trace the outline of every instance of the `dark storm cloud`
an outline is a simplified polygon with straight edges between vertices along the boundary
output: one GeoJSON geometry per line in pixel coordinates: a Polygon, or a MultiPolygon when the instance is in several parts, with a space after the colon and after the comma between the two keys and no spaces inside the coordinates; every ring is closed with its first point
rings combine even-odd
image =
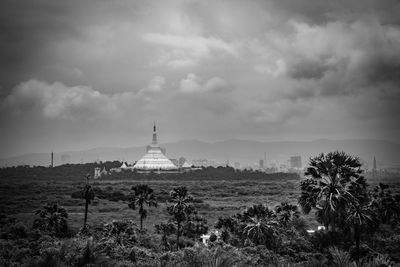
{"type": "Polygon", "coordinates": [[[328,66],[323,62],[319,61],[305,60],[293,64],[288,71],[288,75],[293,78],[296,79],[311,79],[318,80],[322,78],[326,72],[332,69],[332,67],[328,66]]]}
{"type": "Polygon", "coordinates": [[[300,99],[306,96],[313,97],[317,96],[328,97],[346,95],[358,95],[363,93],[367,90],[376,90],[378,94],[385,87],[398,87],[399,83],[400,50],[395,47],[400,47],[400,27],[389,25],[383,25],[377,20],[373,18],[361,18],[357,21],[351,22],[332,22],[322,25],[310,25],[306,23],[294,23],[295,35],[294,42],[297,49],[294,55],[290,54],[291,46],[278,52],[283,55],[288,54],[286,61],[287,75],[292,79],[299,80],[300,84],[299,88],[307,87],[307,89],[289,91],[287,96],[296,100],[296,93],[300,99]],[[310,81],[304,84],[304,80],[310,81]]]}
{"type": "Polygon", "coordinates": [[[228,138],[303,139],[326,137],[362,137],[398,139],[400,132],[387,117],[398,118],[400,43],[400,2],[372,0],[327,1],[313,0],[246,1],[240,0],[92,1],[50,1],[40,0],[12,1],[4,0],[0,4],[0,122],[6,126],[0,141],[5,154],[49,149],[46,139],[53,138],[55,144],[65,144],[65,149],[72,149],[76,139],[91,136],[86,142],[91,145],[126,145],[125,140],[137,145],[147,137],[146,125],[155,120],[165,123],[164,131],[174,140],[192,137],[209,140],[228,138]],[[325,120],[335,113],[335,125],[325,120]],[[318,133],[305,130],[319,128],[318,133]],[[351,129],[347,125],[359,125],[351,129]]]}
{"type": "Polygon", "coordinates": [[[48,57],[45,52],[50,44],[57,40],[65,38],[72,38],[79,34],[79,24],[70,17],[74,14],[71,9],[72,5],[68,7],[68,1],[63,2],[43,1],[10,1],[6,0],[1,2],[0,7],[0,54],[2,59],[0,62],[1,73],[0,74],[0,80],[3,86],[7,88],[14,86],[22,80],[20,79],[26,79],[33,68],[37,67],[36,63],[42,61],[41,57],[48,57]]]}
{"type": "Polygon", "coordinates": [[[396,58],[380,58],[370,63],[364,69],[366,73],[366,77],[368,82],[374,85],[382,83],[390,83],[395,86],[400,87],[400,57],[396,58]]]}
{"type": "MultiPolygon", "coordinates": [[[[37,75],[38,67],[49,65],[57,66],[61,58],[54,50],[55,46],[65,41],[70,42],[74,40],[79,41],[84,41],[90,38],[87,34],[87,28],[112,23],[117,17],[118,21],[133,20],[141,3],[134,2],[116,1],[112,3],[105,1],[80,1],[76,0],[66,1],[48,1],[42,0],[22,1],[5,0],[0,2],[0,54],[1,58],[0,65],[0,79],[2,87],[8,91],[21,81],[30,79],[37,75]]],[[[43,77],[50,77],[54,70],[48,75],[44,74],[43,77]]],[[[56,81],[57,77],[53,77],[51,81],[56,81]]],[[[55,74],[63,76],[59,71],[55,74]]],[[[78,53],[87,53],[83,50],[78,53]]],[[[68,77],[63,82],[68,82],[68,77]]],[[[63,52],[68,54],[68,50],[63,52]]]]}
{"type": "Polygon", "coordinates": [[[308,0],[290,1],[292,0],[282,0],[280,1],[273,1],[275,6],[279,8],[283,13],[290,17],[296,16],[300,19],[302,18],[313,24],[324,24],[330,21],[340,20],[345,21],[352,21],[357,20],[361,17],[366,16],[373,16],[379,19],[384,24],[400,24],[400,1],[396,0],[389,0],[385,1],[377,0],[366,0],[362,1],[356,0],[340,0],[330,1],[308,0]]]}

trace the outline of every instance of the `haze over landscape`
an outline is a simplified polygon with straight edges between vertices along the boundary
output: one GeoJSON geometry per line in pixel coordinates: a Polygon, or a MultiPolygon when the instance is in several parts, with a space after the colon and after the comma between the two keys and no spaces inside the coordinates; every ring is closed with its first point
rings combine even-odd
{"type": "MultiPolygon", "coordinates": [[[[2,126],[0,141],[0,158],[8,158],[24,154],[87,150],[100,147],[142,148],[149,143],[152,121],[158,122],[161,143],[167,143],[168,152],[171,156],[190,153],[174,147],[173,143],[182,144],[179,140],[203,140],[210,143],[235,139],[254,140],[262,142],[297,141],[306,142],[319,139],[344,140],[388,140],[394,145],[386,145],[389,160],[398,160],[398,154],[392,151],[400,142],[399,106],[400,94],[400,5],[398,1],[322,1],[316,0],[282,1],[198,1],[194,0],[156,1],[7,1],[0,2],[0,122],[2,126]]],[[[268,148],[267,154],[280,153],[269,145],[254,151],[254,160],[263,156],[255,154],[268,148]]],[[[118,157],[136,156],[135,152],[129,152],[118,157]]],[[[371,153],[364,153],[365,159],[371,161],[371,153]]],[[[308,151],[297,151],[297,154],[308,155],[308,151]]],[[[191,153],[201,150],[201,144],[191,153]]]]}
{"type": "Polygon", "coordinates": [[[0,0],[0,266],[32,266],[193,267],[263,267],[267,266],[382,267],[400,266],[400,0],[45,0],[0,0]]]}
{"type": "MultiPolygon", "coordinates": [[[[308,163],[308,159],[322,152],[327,152],[337,150],[343,150],[359,157],[364,163],[364,168],[371,170],[373,158],[377,157],[377,166],[379,169],[384,168],[399,168],[400,157],[399,153],[400,145],[384,141],[362,140],[342,140],[338,141],[330,140],[318,140],[310,142],[261,142],[245,140],[230,140],[211,143],[195,140],[184,140],[184,141],[162,144],[166,149],[166,155],[170,158],[178,158],[184,156],[190,163],[194,159],[209,159],[223,166],[227,164],[233,167],[235,162],[240,163],[242,167],[249,166],[254,167],[258,167],[258,161],[264,157],[264,152],[267,152],[265,165],[270,167],[270,164],[286,164],[290,156],[297,155],[301,156],[304,164],[308,163]]],[[[108,147],[98,148],[80,151],[69,151],[55,152],[54,157],[54,164],[57,165],[69,163],[75,163],[101,161],[109,161],[116,160],[125,161],[131,164],[142,156],[145,151],[145,146],[137,147],[108,147]]],[[[50,153],[35,153],[4,159],[0,159],[0,166],[25,165],[37,165],[48,166],[50,163],[50,153]]]]}

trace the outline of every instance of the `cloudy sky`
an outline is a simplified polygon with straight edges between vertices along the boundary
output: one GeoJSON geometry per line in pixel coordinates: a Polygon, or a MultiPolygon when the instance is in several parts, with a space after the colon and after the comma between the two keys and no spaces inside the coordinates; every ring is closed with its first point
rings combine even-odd
{"type": "Polygon", "coordinates": [[[237,138],[265,141],[331,139],[381,139],[400,142],[400,2],[396,0],[342,0],[332,1],[310,0],[277,0],[247,1],[243,0],[99,1],[2,0],[0,4],[0,118],[1,127],[0,157],[36,152],[75,150],[107,146],[127,146],[146,145],[150,140],[153,120],[158,122],[161,143],[187,139],[213,141],[237,138]]]}

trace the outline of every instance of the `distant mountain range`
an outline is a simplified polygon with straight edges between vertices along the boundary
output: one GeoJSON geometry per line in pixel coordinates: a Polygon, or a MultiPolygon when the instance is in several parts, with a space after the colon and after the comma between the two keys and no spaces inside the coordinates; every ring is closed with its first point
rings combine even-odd
{"type": "MultiPolygon", "coordinates": [[[[235,139],[211,143],[195,140],[185,140],[172,143],[162,144],[161,146],[166,148],[168,158],[174,158],[185,157],[190,161],[194,159],[206,159],[225,164],[229,162],[232,166],[236,161],[244,165],[258,164],[259,160],[264,158],[264,151],[266,154],[267,165],[273,162],[280,164],[286,164],[290,156],[299,155],[302,157],[303,165],[307,163],[309,157],[318,155],[322,152],[328,152],[338,150],[342,150],[348,153],[359,157],[363,161],[367,168],[371,169],[374,156],[377,158],[378,168],[395,167],[400,167],[400,144],[379,140],[331,140],[323,139],[312,141],[306,141],[298,142],[294,141],[272,142],[263,142],[247,140],[237,140],[235,139]]],[[[139,147],[129,147],[125,148],[111,147],[98,148],[82,151],[70,151],[54,153],[54,164],[57,165],[69,163],[73,163],[114,160],[132,162],[141,158],[145,152],[145,146],[139,147]]],[[[46,166],[50,165],[51,158],[50,153],[39,153],[29,154],[13,157],[0,159],[0,166],[31,165],[41,165],[46,166]]]]}

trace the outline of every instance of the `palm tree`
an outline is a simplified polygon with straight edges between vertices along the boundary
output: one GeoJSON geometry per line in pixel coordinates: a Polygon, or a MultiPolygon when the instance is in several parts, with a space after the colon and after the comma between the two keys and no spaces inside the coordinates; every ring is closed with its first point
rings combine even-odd
{"type": "Polygon", "coordinates": [[[179,248],[179,240],[181,232],[181,227],[183,222],[190,220],[190,215],[194,212],[194,208],[190,204],[193,200],[192,196],[188,194],[187,187],[178,187],[173,189],[170,193],[169,201],[173,204],[166,208],[171,217],[171,220],[175,222],[177,227],[176,230],[176,241],[177,251],[179,248]]]}
{"type": "Polygon", "coordinates": [[[254,218],[251,218],[249,223],[244,227],[243,232],[249,239],[250,240],[257,245],[263,244],[267,245],[267,242],[273,240],[275,232],[277,226],[277,222],[273,219],[269,219],[256,217],[252,217],[254,218]]]}
{"type": "Polygon", "coordinates": [[[298,207],[295,205],[293,205],[285,201],[275,207],[275,211],[279,220],[286,228],[290,222],[295,218],[299,218],[300,212],[299,214],[298,207]]]}
{"type": "Polygon", "coordinates": [[[40,217],[34,220],[33,227],[45,231],[52,233],[59,237],[64,237],[68,235],[68,226],[67,221],[68,215],[66,210],[56,204],[48,204],[41,209],[36,211],[36,215],[40,217]]]}
{"type": "Polygon", "coordinates": [[[219,217],[215,225],[216,230],[217,229],[221,229],[221,237],[224,242],[227,243],[230,238],[230,234],[232,234],[240,236],[242,233],[241,229],[239,229],[239,223],[237,219],[230,216],[228,217],[219,217]]]}
{"type": "Polygon", "coordinates": [[[163,244],[165,248],[165,250],[168,250],[169,248],[168,236],[175,232],[175,228],[173,224],[169,223],[162,223],[158,225],[155,225],[156,231],[157,233],[162,235],[162,237],[161,239],[163,244]]]}
{"type": "Polygon", "coordinates": [[[81,229],[85,230],[87,226],[88,204],[89,205],[94,198],[94,191],[93,191],[91,186],[89,183],[90,175],[87,175],[86,178],[86,184],[82,192],[82,198],[85,199],[85,208],[84,221],[83,228],[81,229]]]}
{"type": "Polygon", "coordinates": [[[143,228],[143,221],[147,216],[147,210],[143,209],[146,204],[150,207],[152,206],[157,207],[157,203],[152,189],[147,185],[143,184],[138,184],[140,185],[133,186],[132,189],[134,192],[132,196],[130,198],[130,202],[128,205],[131,209],[135,210],[137,205],[139,207],[140,221],[140,230],[144,229],[143,228]]]}
{"type": "Polygon", "coordinates": [[[323,153],[316,157],[310,159],[310,165],[305,174],[307,178],[301,182],[301,195],[299,199],[299,203],[304,213],[308,214],[312,209],[316,209],[317,220],[333,230],[338,226],[342,226],[345,222],[346,216],[346,208],[349,203],[357,202],[361,198],[366,195],[366,184],[365,180],[361,175],[361,164],[358,158],[348,155],[344,152],[337,151],[326,154],[323,153]]]}
{"type": "Polygon", "coordinates": [[[347,216],[346,221],[353,229],[354,238],[356,245],[356,260],[359,261],[360,247],[360,242],[362,231],[368,229],[368,228],[372,230],[377,226],[376,219],[374,218],[374,214],[370,206],[365,203],[357,203],[355,204],[351,204],[347,212],[347,216]]]}
{"type": "Polygon", "coordinates": [[[268,206],[260,204],[256,204],[246,209],[246,211],[242,214],[244,215],[238,214],[239,220],[240,218],[243,222],[244,221],[251,219],[252,217],[263,218],[274,218],[275,216],[274,211],[270,209],[269,208],[268,206]]]}

